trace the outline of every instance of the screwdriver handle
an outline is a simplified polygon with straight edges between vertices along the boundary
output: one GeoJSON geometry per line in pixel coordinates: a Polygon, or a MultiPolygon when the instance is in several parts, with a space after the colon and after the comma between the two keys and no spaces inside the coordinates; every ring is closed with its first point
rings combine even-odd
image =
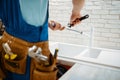
{"type": "Polygon", "coordinates": [[[84,16],[78,19],[81,21],[90,17],[89,16],[88,14],[84,16]]]}
{"type": "MultiPolygon", "coordinates": [[[[88,14],[80,18],[78,18],[74,21],[79,20],[81,21],[86,19],[90,17],[89,16],[88,14]]],[[[73,24],[68,24],[68,27],[71,28],[71,26],[75,25],[73,24]]]]}

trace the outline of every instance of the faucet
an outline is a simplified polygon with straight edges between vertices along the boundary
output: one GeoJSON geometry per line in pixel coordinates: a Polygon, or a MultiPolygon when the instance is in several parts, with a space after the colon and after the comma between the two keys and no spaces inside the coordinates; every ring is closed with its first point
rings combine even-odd
{"type": "Polygon", "coordinates": [[[89,36],[90,39],[89,44],[89,48],[93,47],[93,40],[94,32],[94,28],[92,26],[90,32],[90,38],[89,36]]]}
{"type": "Polygon", "coordinates": [[[93,45],[93,38],[94,28],[92,26],[90,29],[90,34],[84,33],[86,32],[76,30],[69,28],[66,29],[77,33],[78,33],[82,35],[84,35],[90,38],[89,45],[88,47],[91,48],[93,45]]]}
{"type": "MultiPolygon", "coordinates": [[[[73,26],[73,24],[68,24],[68,27],[70,28],[65,28],[68,30],[79,33],[82,35],[84,35],[90,38],[89,45],[88,47],[91,48],[93,44],[93,31],[94,31],[93,27],[91,27],[90,32],[90,34],[86,34],[85,32],[72,29],[71,30],[71,26],[73,26]]],[[[89,15],[88,14],[80,18],[77,19],[81,21],[83,20],[89,18],[89,15]]]]}

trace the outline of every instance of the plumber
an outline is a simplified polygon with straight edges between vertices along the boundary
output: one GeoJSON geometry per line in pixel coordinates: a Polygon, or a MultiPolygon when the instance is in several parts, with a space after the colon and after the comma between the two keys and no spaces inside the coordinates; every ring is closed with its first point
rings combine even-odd
{"type": "MultiPolygon", "coordinates": [[[[36,61],[29,56],[28,55],[28,49],[33,46],[40,47],[42,50],[41,54],[49,58],[50,59],[50,54],[48,42],[48,27],[53,30],[63,30],[64,28],[61,24],[57,22],[52,20],[50,21],[48,21],[49,4],[49,0],[0,0],[0,18],[5,26],[5,30],[0,41],[0,80],[55,80],[57,70],[53,69],[50,69],[54,72],[48,71],[44,72],[43,70],[37,70],[36,61]],[[53,77],[51,74],[55,74],[54,75],[53,77]],[[50,73],[50,74],[49,75],[47,74],[50,73]],[[50,75],[52,77],[48,76],[50,75]]],[[[81,16],[80,12],[84,4],[84,0],[72,0],[73,6],[72,13],[70,19],[70,24],[74,24],[75,25],[79,23],[80,23],[80,21],[76,21],[75,22],[76,18],[80,18],[81,16]]],[[[44,65],[52,65],[53,62],[50,63],[44,65]]],[[[55,60],[51,57],[52,58],[51,60],[53,61],[55,60]]],[[[41,63],[39,66],[41,67],[41,63]]]]}

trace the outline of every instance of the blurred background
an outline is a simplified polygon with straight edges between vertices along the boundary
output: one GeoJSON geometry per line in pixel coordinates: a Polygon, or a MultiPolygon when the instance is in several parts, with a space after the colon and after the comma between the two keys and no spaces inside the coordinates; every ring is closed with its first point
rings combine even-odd
{"type": "MultiPolygon", "coordinates": [[[[81,34],[71,31],[67,30],[59,31],[53,31],[49,29],[49,40],[55,42],[63,42],[73,44],[75,44],[89,46],[91,42],[92,43],[92,47],[108,48],[113,49],[119,49],[120,51],[120,0],[85,0],[85,6],[83,8],[81,12],[83,16],[87,14],[89,14],[89,18],[83,21],[82,22],[81,24],[77,25],[73,28],[71,28],[79,31],[83,31],[83,32],[88,35],[82,35],[81,34]],[[91,35],[91,30],[94,33],[92,34],[91,35]],[[93,28],[93,31],[90,29],[93,28]],[[92,35],[92,40],[91,38],[92,35]]],[[[49,12],[49,18],[50,20],[54,20],[59,22],[63,25],[66,26],[68,23],[69,22],[72,9],[72,0],[50,0],[49,3],[50,3],[49,12]]]]}

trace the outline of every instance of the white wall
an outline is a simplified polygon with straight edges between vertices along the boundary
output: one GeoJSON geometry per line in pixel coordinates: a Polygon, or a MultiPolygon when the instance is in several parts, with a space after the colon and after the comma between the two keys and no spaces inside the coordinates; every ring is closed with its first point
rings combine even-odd
{"type": "MultiPolygon", "coordinates": [[[[109,48],[116,49],[120,49],[120,0],[86,0],[84,8],[82,10],[82,15],[89,14],[89,19],[85,20],[80,24],[73,28],[71,29],[77,29],[75,30],[83,31],[88,34],[89,34],[91,26],[92,27],[94,27],[94,34],[93,45],[94,47],[109,48]]],[[[72,6],[72,0],[50,0],[50,12],[49,10],[50,15],[50,19],[55,20],[59,22],[64,25],[67,25],[68,22],[71,14],[72,6]]],[[[66,30],[62,31],[55,31],[49,30],[49,40],[52,41],[63,42],[75,44],[85,45],[89,45],[89,38],[87,36],[83,35],[81,35],[77,33],[70,31],[66,30]]]]}

